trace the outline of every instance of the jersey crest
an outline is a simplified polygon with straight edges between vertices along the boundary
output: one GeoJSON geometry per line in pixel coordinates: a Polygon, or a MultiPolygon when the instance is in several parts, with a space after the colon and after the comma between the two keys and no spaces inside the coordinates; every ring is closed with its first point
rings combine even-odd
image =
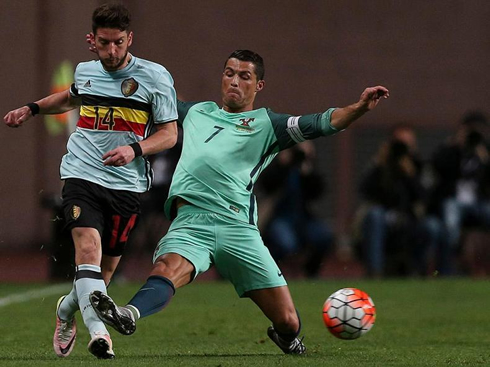
{"type": "Polygon", "coordinates": [[[71,216],[73,220],[77,220],[80,216],[81,212],[81,208],[79,206],[73,205],[71,209],[71,216]]]}
{"type": "Polygon", "coordinates": [[[124,80],[121,85],[121,90],[122,94],[126,97],[128,97],[134,94],[137,90],[139,86],[138,82],[133,78],[129,78],[124,80]]]}
{"type": "Polygon", "coordinates": [[[242,123],[240,125],[236,125],[236,129],[239,131],[249,132],[250,133],[256,130],[254,128],[250,126],[250,123],[254,121],[256,119],[254,118],[243,118],[238,120],[242,123]]]}

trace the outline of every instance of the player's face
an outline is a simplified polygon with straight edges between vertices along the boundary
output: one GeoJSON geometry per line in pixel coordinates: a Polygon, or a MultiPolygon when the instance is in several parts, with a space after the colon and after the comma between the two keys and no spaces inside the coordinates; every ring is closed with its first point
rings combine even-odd
{"type": "Polygon", "coordinates": [[[107,71],[115,71],[124,68],[127,64],[129,60],[128,48],[131,46],[133,36],[132,32],[122,31],[118,29],[108,28],[98,28],[94,36],[96,51],[101,62],[107,71]]]}
{"type": "Polygon", "coordinates": [[[242,61],[232,58],[227,61],[222,78],[222,94],[223,108],[229,112],[241,112],[253,110],[253,105],[256,93],[263,89],[265,81],[261,80],[257,80],[257,76],[255,73],[255,66],[252,62],[246,61],[242,61]]]}

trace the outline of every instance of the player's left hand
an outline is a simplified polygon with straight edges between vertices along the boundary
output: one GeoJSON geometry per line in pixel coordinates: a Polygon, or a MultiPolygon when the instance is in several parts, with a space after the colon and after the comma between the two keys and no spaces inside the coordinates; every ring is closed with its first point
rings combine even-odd
{"type": "Polygon", "coordinates": [[[128,145],[124,146],[120,146],[104,154],[102,158],[105,166],[123,166],[128,164],[134,160],[135,156],[133,148],[128,145]]]}
{"type": "Polygon", "coordinates": [[[360,101],[364,106],[367,110],[371,110],[376,107],[382,97],[385,99],[389,97],[389,90],[382,86],[376,86],[374,87],[370,87],[365,89],[363,93],[361,94],[360,101]]]}

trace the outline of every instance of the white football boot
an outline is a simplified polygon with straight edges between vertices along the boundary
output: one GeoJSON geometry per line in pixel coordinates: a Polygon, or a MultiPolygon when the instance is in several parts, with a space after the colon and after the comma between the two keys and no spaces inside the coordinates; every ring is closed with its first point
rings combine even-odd
{"type": "Polygon", "coordinates": [[[59,318],[58,313],[59,308],[61,303],[66,296],[63,296],[58,299],[56,310],[56,326],[53,338],[53,347],[55,352],[58,357],[67,357],[71,352],[75,344],[77,330],[75,317],[68,321],[65,321],[59,318]]]}
{"type": "Polygon", "coordinates": [[[96,333],[94,337],[91,340],[88,345],[88,350],[95,356],[99,359],[112,359],[116,357],[112,349],[112,340],[108,334],[102,334],[96,333]]]}

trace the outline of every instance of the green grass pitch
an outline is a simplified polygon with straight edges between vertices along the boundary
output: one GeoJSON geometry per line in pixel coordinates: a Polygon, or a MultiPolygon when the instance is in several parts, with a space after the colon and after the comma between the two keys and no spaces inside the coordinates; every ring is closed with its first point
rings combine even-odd
{"type": "MultiPolygon", "coordinates": [[[[378,281],[356,280],[290,281],[291,292],[302,317],[304,341],[308,349],[307,356],[286,356],[265,336],[269,322],[249,299],[239,299],[231,286],[225,282],[197,282],[179,290],[170,304],[164,311],[139,321],[135,335],[125,336],[112,332],[116,359],[111,361],[97,361],[86,349],[89,337],[78,313],[77,318],[79,330],[75,349],[68,358],[60,359],[55,356],[51,346],[54,323],[54,307],[59,295],[49,295],[28,301],[2,305],[1,301],[14,294],[21,294],[31,289],[40,290],[49,285],[0,285],[0,366],[237,366],[350,366],[490,366],[490,291],[488,281],[463,279],[389,280],[378,281]],[[328,333],[322,322],[322,306],[326,298],[336,290],[345,287],[356,287],[368,292],[377,307],[377,320],[371,331],[357,340],[346,341],[337,339],[328,333]]],[[[117,303],[125,303],[140,286],[132,283],[111,285],[110,293],[117,303]]]]}

